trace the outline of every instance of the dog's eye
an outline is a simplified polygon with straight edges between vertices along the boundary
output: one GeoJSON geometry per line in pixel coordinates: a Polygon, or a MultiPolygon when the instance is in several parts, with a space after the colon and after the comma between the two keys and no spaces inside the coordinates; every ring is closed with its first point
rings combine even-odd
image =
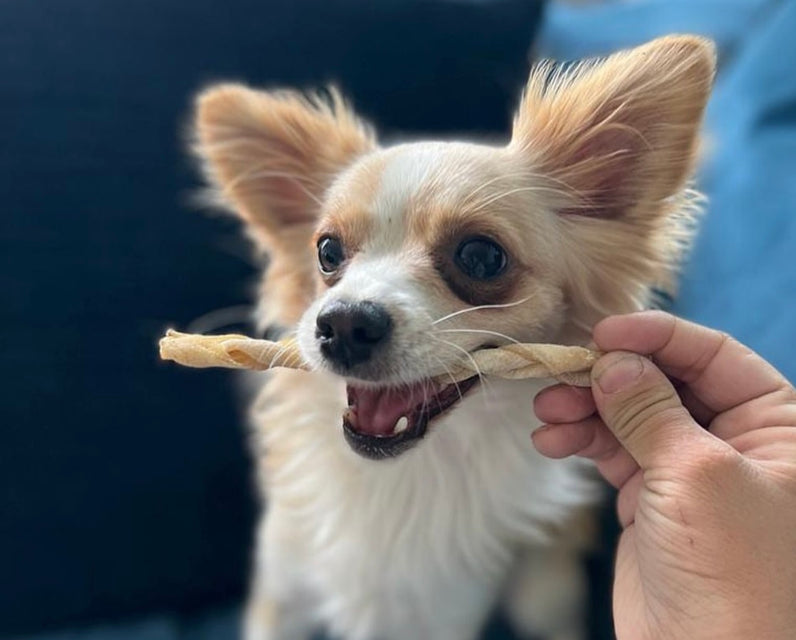
{"type": "Polygon", "coordinates": [[[318,243],[318,259],[320,268],[323,273],[328,275],[334,273],[342,264],[345,258],[342,245],[337,238],[327,236],[320,239],[318,243]]]}
{"type": "Polygon", "coordinates": [[[507,264],[507,257],[503,248],[491,239],[484,237],[475,237],[463,241],[458,247],[455,254],[455,261],[458,267],[470,278],[478,280],[486,280],[494,278],[503,273],[507,264]]]}

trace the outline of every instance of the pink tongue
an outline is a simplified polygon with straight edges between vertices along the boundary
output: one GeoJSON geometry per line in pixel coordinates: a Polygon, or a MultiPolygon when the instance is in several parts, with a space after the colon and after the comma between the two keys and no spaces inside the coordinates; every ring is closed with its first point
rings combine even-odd
{"type": "Polygon", "coordinates": [[[425,399],[433,395],[434,390],[423,384],[418,384],[408,388],[394,389],[382,389],[360,388],[348,386],[349,403],[356,415],[354,426],[357,431],[371,435],[382,436],[392,435],[396,422],[403,416],[411,417],[415,410],[425,399]]]}

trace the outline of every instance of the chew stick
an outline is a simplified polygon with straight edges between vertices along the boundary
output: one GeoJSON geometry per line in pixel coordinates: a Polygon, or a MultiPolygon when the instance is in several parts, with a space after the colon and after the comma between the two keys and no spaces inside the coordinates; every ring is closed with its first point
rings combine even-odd
{"type": "MultiPolygon", "coordinates": [[[[441,382],[459,381],[477,374],[513,379],[528,378],[551,378],[575,386],[590,386],[590,370],[601,354],[583,347],[542,344],[511,344],[505,346],[475,351],[455,369],[438,377],[441,382]]],[[[159,343],[161,358],[191,367],[222,367],[240,369],[263,370],[279,367],[308,370],[309,366],[303,360],[295,340],[290,339],[277,342],[255,339],[236,334],[209,336],[189,334],[169,330],[159,343]]]]}

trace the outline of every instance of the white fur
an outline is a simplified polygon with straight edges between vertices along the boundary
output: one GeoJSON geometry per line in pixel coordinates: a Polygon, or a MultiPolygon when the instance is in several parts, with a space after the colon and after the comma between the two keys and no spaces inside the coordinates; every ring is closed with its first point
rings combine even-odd
{"type": "MultiPolygon", "coordinates": [[[[596,487],[579,460],[552,461],[537,454],[528,435],[537,424],[531,409],[531,398],[546,383],[537,381],[490,381],[432,427],[424,442],[398,458],[385,461],[367,461],[351,451],[342,438],[340,420],[343,403],[339,382],[319,373],[304,383],[303,395],[314,400],[289,424],[272,425],[269,439],[289,438],[288,429],[311,429],[313,445],[302,450],[269,486],[269,515],[260,532],[262,581],[255,589],[280,602],[305,602],[303,615],[349,640],[425,638],[461,640],[475,636],[508,574],[519,545],[550,543],[550,527],[562,523],[574,508],[596,499],[596,487]]],[[[538,619],[539,628],[581,628],[579,611],[559,607],[552,610],[555,620],[538,619]]],[[[567,601],[584,592],[576,576],[561,587],[567,601]]],[[[552,584],[563,582],[551,572],[538,573],[552,584]]],[[[249,636],[262,640],[280,636],[271,631],[249,636]]]]}
{"type": "MultiPolygon", "coordinates": [[[[268,514],[259,532],[259,560],[250,613],[249,640],[299,640],[318,624],[347,640],[464,640],[474,638],[512,575],[513,592],[508,599],[508,610],[521,630],[574,639],[582,632],[585,589],[574,550],[527,552],[529,546],[552,548],[572,511],[597,500],[598,486],[581,459],[553,461],[536,453],[529,435],[538,424],[532,409],[533,396],[550,381],[486,379],[447,414],[432,423],[424,440],[394,460],[366,461],[348,447],[341,432],[345,395],[341,379],[319,372],[302,376],[286,387],[289,397],[266,390],[255,414],[255,425],[265,425],[263,447],[276,450],[294,437],[300,440],[266,483],[268,514]],[[521,606],[526,597],[537,599],[540,590],[546,592],[545,606],[521,606]],[[256,624],[258,603],[267,602],[267,622],[256,624]],[[517,559],[525,558],[518,576],[517,559]]],[[[379,383],[403,384],[445,372],[480,344],[495,340],[478,333],[437,333],[438,329],[491,327],[490,318],[464,313],[439,321],[463,306],[434,295],[417,269],[417,256],[403,250],[406,233],[404,212],[412,195],[432,186],[434,197],[456,201],[483,184],[485,167],[496,166],[491,148],[457,143],[426,143],[389,148],[368,211],[374,224],[365,243],[349,260],[342,279],[314,300],[298,324],[297,339],[307,361],[319,369],[326,368],[315,339],[315,318],[331,300],[375,301],[387,308],[395,323],[388,350],[377,357],[379,383]]],[[[332,185],[329,198],[342,198],[358,170],[367,170],[367,158],[332,185]]],[[[539,336],[535,327],[525,326],[516,338],[531,340],[539,336]]],[[[553,313],[534,299],[539,317],[553,313]]],[[[279,373],[280,381],[296,374],[279,373]]],[[[506,189],[516,185],[509,176],[506,189]]]]}
{"type": "Polygon", "coordinates": [[[404,237],[405,230],[403,226],[404,214],[409,198],[433,175],[434,169],[442,166],[443,154],[439,145],[434,143],[417,143],[412,145],[405,145],[392,149],[381,175],[378,191],[375,195],[370,212],[378,222],[379,232],[369,239],[369,247],[376,250],[391,247],[399,247],[404,237]]]}

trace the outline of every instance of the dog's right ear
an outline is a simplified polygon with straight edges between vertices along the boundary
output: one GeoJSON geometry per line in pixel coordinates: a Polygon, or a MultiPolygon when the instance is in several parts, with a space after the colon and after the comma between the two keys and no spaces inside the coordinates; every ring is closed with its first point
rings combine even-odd
{"type": "Polygon", "coordinates": [[[217,85],[206,90],[197,97],[195,119],[195,149],[204,164],[207,176],[222,198],[249,226],[255,237],[271,249],[277,248],[283,236],[295,236],[296,226],[309,229],[314,225],[323,193],[336,175],[357,157],[376,146],[371,130],[351,112],[336,90],[331,89],[326,96],[309,96],[289,91],[259,92],[241,85],[217,85]]]}

